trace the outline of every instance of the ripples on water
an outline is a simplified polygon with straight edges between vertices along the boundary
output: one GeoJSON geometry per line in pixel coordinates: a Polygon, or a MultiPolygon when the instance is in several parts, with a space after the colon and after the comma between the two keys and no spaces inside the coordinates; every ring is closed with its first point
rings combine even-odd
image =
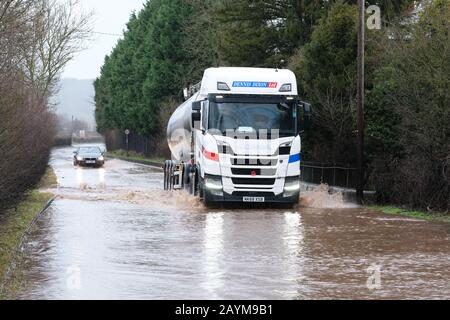
{"type": "MultiPolygon", "coordinates": [[[[158,189],[152,190],[145,190],[139,189],[129,190],[125,190],[121,188],[109,188],[104,184],[98,187],[92,187],[82,182],[77,189],[63,188],[58,191],[59,198],[64,199],[80,200],[99,201],[122,201],[141,205],[157,204],[165,207],[188,208],[196,210],[205,209],[202,202],[198,197],[194,197],[184,191],[166,191],[158,189]]],[[[331,193],[327,185],[320,185],[315,190],[302,192],[299,201],[299,206],[305,208],[328,209],[332,209],[359,208],[356,204],[350,203],[344,200],[344,195],[340,192],[331,193]]]]}
{"type": "Polygon", "coordinates": [[[328,209],[326,208],[334,209],[355,208],[359,207],[355,204],[345,201],[342,192],[335,192],[331,193],[328,185],[324,184],[318,186],[312,191],[306,191],[301,193],[299,203],[301,207],[323,209],[328,209]]]}
{"type": "MultiPolygon", "coordinates": [[[[67,177],[58,180],[62,183],[57,193],[60,198],[64,199],[98,201],[116,201],[127,202],[135,204],[151,205],[157,204],[165,207],[188,208],[196,210],[203,210],[204,207],[202,203],[197,197],[193,197],[183,191],[177,191],[169,192],[162,190],[162,174],[156,170],[141,166],[137,166],[126,169],[128,177],[140,179],[147,174],[151,174],[151,180],[138,180],[142,183],[136,183],[126,186],[119,184],[111,184],[111,181],[116,181],[116,172],[124,169],[124,163],[116,160],[110,160],[104,169],[75,168],[75,178],[67,177]]],[[[324,184],[311,191],[305,191],[301,193],[299,201],[299,206],[305,208],[325,209],[332,208],[336,209],[357,208],[357,206],[344,200],[343,194],[339,192],[330,192],[330,188],[324,184]]],[[[73,174],[73,169],[69,164],[65,164],[63,171],[73,174]]]]}
{"type": "Polygon", "coordinates": [[[28,240],[24,270],[25,277],[33,285],[21,294],[21,298],[113,298],[140,298],[167,299],[187,298],[210,299],[290,299],[433,298],[450,297],[449,278],[449,240],[446,226],[374,213],[346,202],[340,193],[330,194],[329,188],[323,184],[312,191],[303,192],[299,200],[299,209],[290,210],[260,209],[206,209],[200,200],[184,192],[167,192],[162,189],[162,172],[118,161],[108,161],[105,169],[73,168],[70,163],[71,150],[56,152],[53,164],[59,180],[58,198],[28,240]],[[382,266],[382,289],[370,292],[366,286],[367,268],[374,264],[382,266]],[[81,289],[73,291],[66,286],[68,269],[75,266],[81,273],[81,289]]]}

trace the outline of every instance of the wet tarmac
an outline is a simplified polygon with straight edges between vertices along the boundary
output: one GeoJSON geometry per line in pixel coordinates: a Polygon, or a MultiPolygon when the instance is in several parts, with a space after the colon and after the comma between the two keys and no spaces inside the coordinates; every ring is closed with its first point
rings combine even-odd
{"type": "Polygon", "coordinates": [[[72,164],[72,148],[54,149],[51,163],[58,177],[57,199],[39,221],[26,241],[23,250],[24,259],[14,273],[24,279],[25,286],[16,297],[22,299],[450,299],[450,224],[429,222],[374,213],[343,202],[339,196],[329,196],[325,189],[303,196],[301,203],[306,206],[290,210],[282,209],[207,209],[194,198],[179,192],[164,192],[162,186],[162,172],[156,169],[117,160],[108,160],[104,168],[75,168],[72,164]]]}

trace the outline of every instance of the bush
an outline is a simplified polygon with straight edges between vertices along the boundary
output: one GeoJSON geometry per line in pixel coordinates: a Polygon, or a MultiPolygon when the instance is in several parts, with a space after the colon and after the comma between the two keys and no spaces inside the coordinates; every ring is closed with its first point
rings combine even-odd
{"type": "Polygon", "coordinates": [[[2,157],[0,164],[0,209],[4,208],[9,205],[27,190],[35,186],[45,171],[49,158],[50,149],[53,143],[53,134],[54,116],[48,112],[46,105],[43,101],[33,99],[33,95],[26,91],[20,91],[12,85],[6,89],[4,85],[0,90],[4,93],[0,97],[0,113],[2,117],[0,124],[0,153],[2,157]],[[5,92],[10,93],[5,96],[5,92]]]}
{"type": "Polygon", "coordinates": [[[450,51],[448,47],[450,40],[450,0],[440,0],[426,7],[417,24],[403,25],[397,29],[390,30],[388,40],[383,43],[384,53],[382,60],[382,67],[378,70],[374,88],[369,96],[372,107],[372,124],[378,124],[368,128],[370,138],[379,135],[383,140],[383,145],[374,156],[372,178],[379,192],[380,200],[422,209],[449,210],[450,202],[450,93],[448,89],[450,85],[450,51]],[[391,120],[387,121],[386,114],[392,114],[391,120]]]}

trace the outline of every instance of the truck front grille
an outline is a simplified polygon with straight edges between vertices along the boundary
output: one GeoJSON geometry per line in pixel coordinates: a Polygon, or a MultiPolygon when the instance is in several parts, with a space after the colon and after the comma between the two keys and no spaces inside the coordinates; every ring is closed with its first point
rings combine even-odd
{"type": "Polygon", "coordinates": [[[231,159],[231,163],[232,165],[243,166],[277,166],[278,162],[278,159],[264,158],[257,159],[241,158],[233,158],[231,159]]]}
{"type": "Polygon", "coordinates": [[[238,185],[274,185],[275,183],[275,179],[259,178],[232,178],[232,180],[233,184],[238,185]]]}
{"type": "MultiPolygon", "coordinates": [[[[219,153],[222,154],[227,154],[233,156],[245,156],[245,154],[238,154],[233,151],[231,147],[227,146],[220,146],[219,149],[219,153]]],[[[282,146],[284,147],[280,147],[273,155],[265,154],[267,156],[271,156],[275,157],[279,155],[289,155],[291,151],[291,147],[289,146],[282,146]]]]}

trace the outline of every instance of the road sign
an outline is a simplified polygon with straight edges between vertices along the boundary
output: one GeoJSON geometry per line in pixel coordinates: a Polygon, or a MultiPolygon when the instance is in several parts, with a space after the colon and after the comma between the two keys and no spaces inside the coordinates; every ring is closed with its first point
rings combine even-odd
{"type": "Polygon", "coordinates": [[[125,132],[126,135],[129,135],[130,134],[130,130],[128,129],[126,129],[125,132]]]}

